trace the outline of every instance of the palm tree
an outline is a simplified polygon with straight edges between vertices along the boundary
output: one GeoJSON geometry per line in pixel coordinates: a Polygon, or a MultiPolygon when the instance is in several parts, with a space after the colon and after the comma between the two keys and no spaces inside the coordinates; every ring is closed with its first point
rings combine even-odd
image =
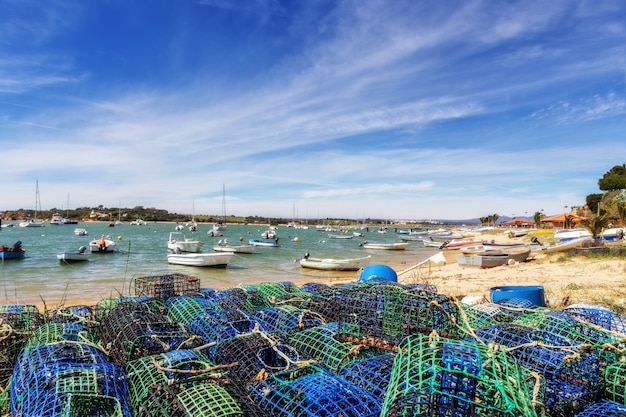
{"type": "Polygon", "coordinates": [[[586,228],[593,236],[595,238],[599,237],[604,229],[607,227],[611,220],[609,215],[606,211],[602,210],[599,214],[591,218],[586,218],[580,221],[580,225],[586,228]]]}

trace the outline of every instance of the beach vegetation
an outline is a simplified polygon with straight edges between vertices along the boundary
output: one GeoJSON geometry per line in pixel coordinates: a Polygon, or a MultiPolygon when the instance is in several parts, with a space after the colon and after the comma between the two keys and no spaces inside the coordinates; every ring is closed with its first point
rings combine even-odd
{"type": "Polygon", "coordinates": [[[600,190],[605,191],[612,191],[617,190],[626,189],[626,164],[621,165],[617,165],[612,168],[599,179],[598,183],[600,190]]]}

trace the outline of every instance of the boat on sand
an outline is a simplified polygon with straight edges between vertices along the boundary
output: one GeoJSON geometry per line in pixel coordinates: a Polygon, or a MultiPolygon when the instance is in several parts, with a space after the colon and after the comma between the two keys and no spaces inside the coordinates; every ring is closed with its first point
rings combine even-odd
{"type": "Polygon", "coordinates": [[[371,256],[357,258],[347,259],[323,258],[316,258],[310,257],[309,253],[306,253],[304,257],[299,262],[301,267],[306,268],[321,270],[350,271],[356,271],[369,264],[371,256]]]}
{"type": "Polygon", "coordinates": [[[531,252],[530,246],[528,247],[512,249],[506,251],[500,250],[487,250],[483,251],[467,252],[457,255],[456,259],[459,266],[466,267],[491,268],[493,267],[526,261],[531,252]]]}

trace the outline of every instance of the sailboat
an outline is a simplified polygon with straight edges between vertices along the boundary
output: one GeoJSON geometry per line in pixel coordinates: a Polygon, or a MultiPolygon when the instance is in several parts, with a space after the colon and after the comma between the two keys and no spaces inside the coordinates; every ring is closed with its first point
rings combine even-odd
{"type": "Polygon", "coordinates": [[[226,223],[225,219],[226,215],[225,208],[225,185],[223,185],[222,207],[222,212],[220,218],[214,226],[215,231],[216,230],[225,230],[227,226],[226,223]]]}
{"type": "Polygon", "coordinates": [[[36,197],[34,217],[33,219],[27,219],[19,223],[19,227],[45,227],[45,222],[37,219],[38,211],[41,211],[41,206],[39,192],[38,183],[38,179],[36,182],[36,197]]]}
{"type": "Polygon", "coordinates": [[[121,220],[121,202],[119,203],[118,214],[118,218],[115,222],[115,225],[121,225],[124,223],[121,220]]]}

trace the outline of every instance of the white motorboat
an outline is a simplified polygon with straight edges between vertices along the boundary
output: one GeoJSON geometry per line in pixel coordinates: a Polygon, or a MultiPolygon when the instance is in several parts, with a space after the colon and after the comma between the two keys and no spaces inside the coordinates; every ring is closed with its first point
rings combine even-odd
{"type": "Polygon", "coordinates": [[[64,262],[76,262],[85,261],[89,260],[89,253],[85,252],[87,248],[85,246],[81,246],[78,250],[74,251],[69,251],[61,252],[57,253],[57,259],[64,262]]]}
{"type": "Polygon", "coordinates": [[[226,267],[231,259],[234,255],[234,253],[227,253],[214,252],[210,253],[172,253],[167,255],[167,263],[180,265],[206,267],[226,267]]]}
{"type": "Polygon", "coordinates": [[[115,251],[115,242],[109,238],[105,238],[103,234],[100,239],[95,239],[90,242],[90,251],[93,253],[110,253],[115,251]]]}
{"type": "Polygon", "coordinates": [[[182,252],[199,252],[204,243],[200,241],[188,238],[181,232],[170,232],[169,238],[167,244],[168,249],[175,252],[178,248],[182,252]]]}
{"type": "Polygon", "coordinates": [[[592,234],[588,230],[580,228],[574,229],[568,229],[556,231],[554,234],[554,238],[559,239],[560,242],[565,242],[569,240],[572,240],[585,237],[592,237],[592,234]]]}
{"type": "Polygon", "coordinates": [[[79,236],[86,236],[88,235],[88,231],[86,229],[82,228],[75,228],[74,233],[74,235],[79,236]]]}
{"type": "Polygon", "coordinates": [[[299,262],[301,267],[306,268],[321,270],[350,271],[356,271],[369,264],[371,256],[362,257],[358,258],[346,259],[322,258],[311,258],[308,253],[299,262]]]}
{"type": "Polygon", "coordinates": [[[376,243],[364,241],[361,245],[365,249],[388,250],[405,250],[409,243],[407,242],[382,243],[376,243]]]}
{"type": "Polygon", "coordinates": [[[270,226],[267,230],[262,233],[261,236],[264,239],[275,239],[277,236],[277,230],[275,226],[270,226]]]}
{"type": "Polygon", "coordinates": [[[278,242],[278,237],[274,240],[269,241],[265,240],[253,239],[249,240],[249,244],[254,246],[269,247],[279,247],[280,245],[278,242]]]}
{"type": "Polygon", "coordinates": [[[217,252],[243,253],[254,253],[256,246],[251,244],[245,245],[230,245],[227,239],[219,240],[218,244],[213,247],[213,250],[217,252]]]}
{"type": "Polygon", "coordinates": [[[539,242],[536,238],[531,239],[531,253],[545,253],[562,252],[578,248],[583,247],[584,244],[593,240],[592,237],[581,237],[563,241],[552,244],[544,245],[539,242]]]}

